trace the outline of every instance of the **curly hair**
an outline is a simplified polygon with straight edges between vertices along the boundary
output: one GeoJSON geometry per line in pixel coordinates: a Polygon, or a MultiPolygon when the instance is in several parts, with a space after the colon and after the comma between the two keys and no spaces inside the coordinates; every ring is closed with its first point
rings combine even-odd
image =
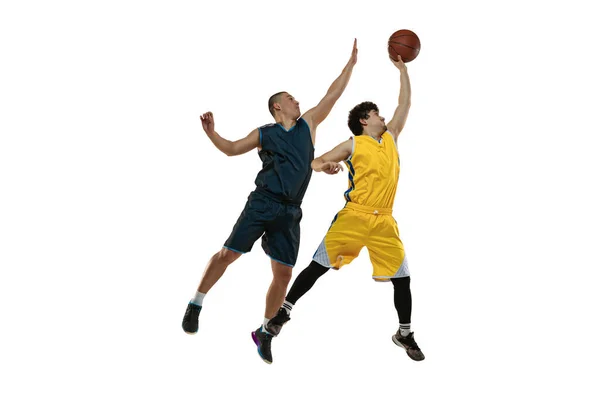
{"type": "Polygon", "coordinates": [[[376,104],[370,101],[366,101],[357,105],[349,112],[348,119],[348,126],[354,135],[357,136],[362,135],[363,131],[363,127],[361,123],[360,124],[360,119],[367,119],[369,116],[369,112],[375,110],[373,111],[380,112],[376,104]]]}

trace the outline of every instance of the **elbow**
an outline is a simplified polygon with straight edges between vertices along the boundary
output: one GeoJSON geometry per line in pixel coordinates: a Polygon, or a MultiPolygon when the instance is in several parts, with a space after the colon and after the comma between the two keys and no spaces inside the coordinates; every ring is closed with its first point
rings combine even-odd
{"type": "Polygon", "coordinates": [[[231,146],[227,146],[224,150],[223,148],[223,153],[230,157],[238,155],[239,153],[234,145],[232,144],[231,146]]]}

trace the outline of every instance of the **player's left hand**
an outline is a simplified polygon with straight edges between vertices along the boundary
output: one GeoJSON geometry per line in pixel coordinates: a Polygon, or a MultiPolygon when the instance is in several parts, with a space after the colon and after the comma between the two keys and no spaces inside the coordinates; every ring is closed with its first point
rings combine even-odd
{"type": "Polygon", "coordinates": [[[327,162],[323,164],[321,171],[331,175],[336,174],[340,171],[343,171],[343,168],[341,164],[334,162],[327,162]]]}
{"type": "Polygon", "coordinates": [[[358,53],[357,44],[357,39],[355,38],[354,40],[353,47],[352,51],[351,56],[348,62],[348,65],[353,66],[356,64],[357,60],[357,51],[358,53]]]}

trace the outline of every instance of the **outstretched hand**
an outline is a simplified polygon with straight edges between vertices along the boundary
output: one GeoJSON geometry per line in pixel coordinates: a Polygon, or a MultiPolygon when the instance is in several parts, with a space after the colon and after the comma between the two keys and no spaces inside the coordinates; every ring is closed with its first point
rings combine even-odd
{"type": "Polygon", "coordinates": [[[390,56],[390,59],[395,66],[401,71],[406,70],[406,66],[400,55],[398,55],[396,60],[390,56]]]}
{"type": "Polygon", "coordinates": [[[357,51],[358,53],[357,44],[357,40],[355,37],[352,51],[351,56],[348,63],[349,65],[353,66],[356,64],[357,60],[357,51]]]}
{"type": "Polygon", "coordinates": [[[335,162],[326,162],[321,166],[321,171],[331,175],[336,174],[340,171],[343,171],[343,167],[339,164],[335,162]]]}
{"type": "Polygon", "coordinates": [[[211,134],[214,133],[214,120],[212,112],[207,112],[200,116],[201,123],[202,121],[202,126],[204,130],[207,134],[211,134]]]}

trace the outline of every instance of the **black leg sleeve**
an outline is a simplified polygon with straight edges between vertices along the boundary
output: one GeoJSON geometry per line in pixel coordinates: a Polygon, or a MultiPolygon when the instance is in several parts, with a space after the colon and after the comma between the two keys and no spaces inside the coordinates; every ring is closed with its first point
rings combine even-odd
{"type": "Polygon", "coordinates": [[[316,281],[330,269],[322,266],[313,260],[306,269],[302,271],[295,280],[286,298],[286,300],[293,304],[309,290],[310,290],[316,281]]]}
{"type": "Polygon", "coordinates": [[[405,323],[407,324],[411,322],[412,300],[410,288],[410,277],[405,277],[401,278],[395,278],[391,279],[394,286],[394,301],[395,307],[397,311],[400,324],[405,323]]]}

